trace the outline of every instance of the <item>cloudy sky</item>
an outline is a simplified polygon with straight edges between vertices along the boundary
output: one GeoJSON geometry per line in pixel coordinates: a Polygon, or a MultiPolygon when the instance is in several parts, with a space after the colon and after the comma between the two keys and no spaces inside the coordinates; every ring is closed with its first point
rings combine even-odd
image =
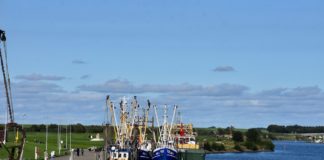
{"type": "MultiPolygon", "coordinates": [[[[59,0],[54,1],[32,0],[28,1],[0,0],[0,28],[7,31],[9,68],[12,79],[13,96],[15,116],[18,123],[70,123],[101,124],[104,120],[105,95],[111,95],[114,101],[118,102],[120,97],[137,95],[142,103],[149,99],[155,104],[178,104],[182,112],[183,120],[200,127],[233,125],[240,128],[253,127],[265,127],[271,123],[282,124],[324,125],[324,52],[324,13],[322,0],[276,0],[270,1],[248,0],[244,1],[234,0],[203,0],[172,0],[154,1],[146,0],[112,1],[96,0],[87,1],[71,0],[67,1],[59,0]]],[[[4,122],[4,95],[1,91],[2,101],[0,120],[4,122]]]]}

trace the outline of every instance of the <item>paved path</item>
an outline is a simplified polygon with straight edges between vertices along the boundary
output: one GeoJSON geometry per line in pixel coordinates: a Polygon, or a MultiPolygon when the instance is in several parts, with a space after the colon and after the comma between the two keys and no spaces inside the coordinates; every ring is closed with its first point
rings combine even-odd
{"type": "MultiPolygon", "coordinates": [[[[96,160],[99,158],[96,158],[99,153],[100,152],[94,152],[86,151],[86,149],[83,156],[82,157],[80,152],[80,156],[77,156],[75,152],[74,154],[74,159],[72,160],[96,160]]],[[[65,156],[61,157],[58,157],[53,160],[69,160],[70,156],[65,156]]],[[[102,158],[101,160],[103,160],[102,158]]]]}

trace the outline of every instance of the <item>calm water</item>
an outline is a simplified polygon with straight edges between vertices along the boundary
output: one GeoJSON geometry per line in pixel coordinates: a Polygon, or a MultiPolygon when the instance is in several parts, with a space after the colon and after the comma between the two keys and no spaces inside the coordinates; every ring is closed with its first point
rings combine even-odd
{"type": "Polygon", "coordinates": [[[324,160],[324,144],[314,144],[302,142],[277,141],[274,142],[276,146],[275,152],[263,153],[233,153],[206,155],[206,160],[324,160]]]}

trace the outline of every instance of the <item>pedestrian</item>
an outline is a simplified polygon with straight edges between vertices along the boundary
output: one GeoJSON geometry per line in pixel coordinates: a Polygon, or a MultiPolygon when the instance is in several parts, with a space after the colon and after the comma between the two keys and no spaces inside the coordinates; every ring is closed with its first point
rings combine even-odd
{"type": "Polygon", "coordinates": [[[81,155],[80,154],[80,149],[78,147],[76,151],[77,151],[77,156],[81,155]]]}
{"type": "Polygon", "coordinates": [[[84,150],[85,149],[81,148],[81,153],[82,157],[84,154],[84,150]]]}

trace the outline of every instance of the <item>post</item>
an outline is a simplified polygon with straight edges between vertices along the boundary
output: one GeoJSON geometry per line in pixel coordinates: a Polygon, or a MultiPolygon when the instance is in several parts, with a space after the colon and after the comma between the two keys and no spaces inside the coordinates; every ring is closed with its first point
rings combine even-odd
{"type": "Polygon", "coordinates": [[[68,149],[68,147],[67,142],[68,144],[67,136],[68,130],[67,132],[68,128],[68,125],[66,125],[66,135],[65,148],[68,149]]]}
{"type": "Polygon", "coordinates": [[[61,143],[60,130],[60,126],[58,123],[58,130],[57,137],[58,151],[59,156],[61,153],[61,143]]]}
{"type": "Polygon", "coordinates": [[[36,145],[35,147],[35,160],[39,159],[38,158],[38,149],[36,145]]]}
{"type": "Polygon", "coordinates": [[[48,149],[48,125],[46,125],[46,148],[45,150],[47,153],[48,149]]]}

